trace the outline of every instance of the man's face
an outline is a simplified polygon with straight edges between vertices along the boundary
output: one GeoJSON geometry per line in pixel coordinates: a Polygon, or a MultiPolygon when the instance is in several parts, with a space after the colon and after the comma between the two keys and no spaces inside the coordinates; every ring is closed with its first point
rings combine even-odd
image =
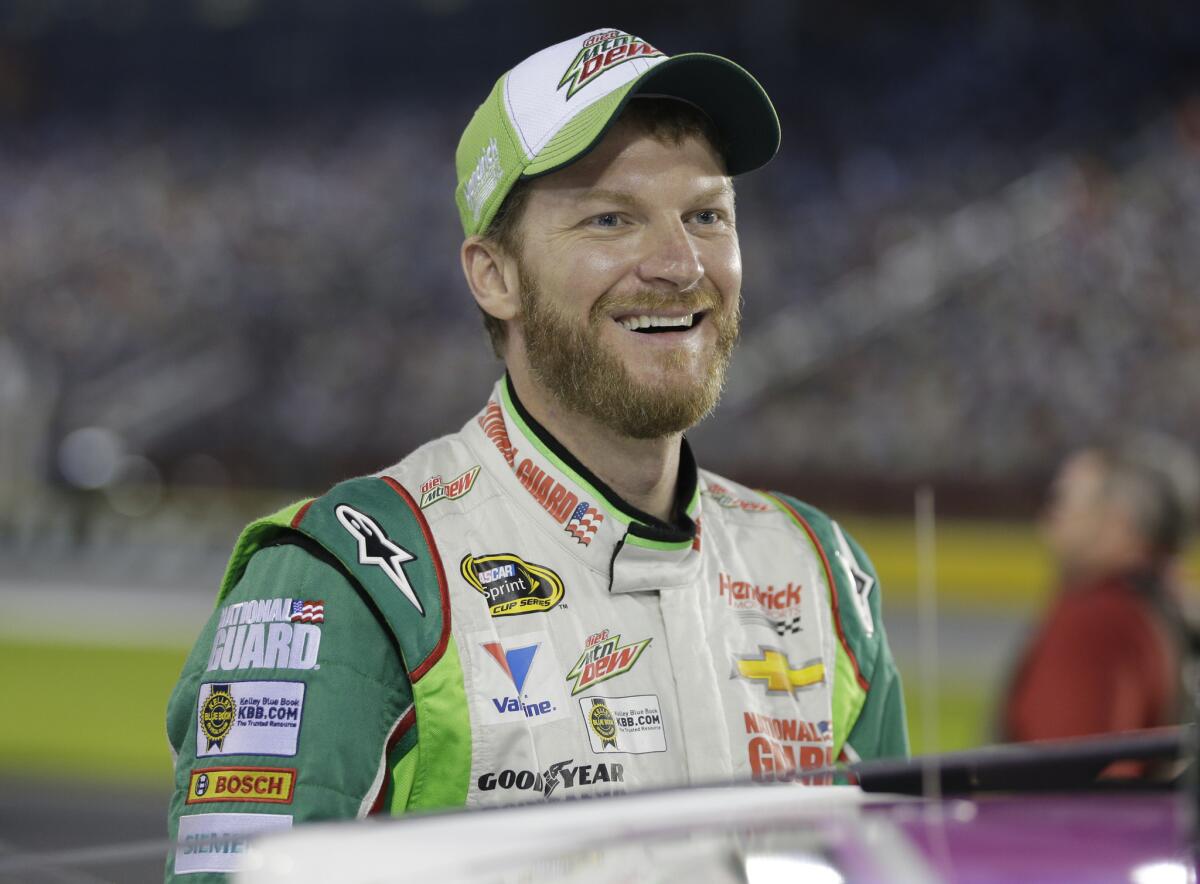
{"type": "Polygon", "coordinates": [[[740,252],[734,222],[734,195],[719,156],[704,138],[688,137],[676,146],[618,123],[595,150],[565,169],[533,182],[521,221],[521,314],[510,326],[508,347],[521,349],[536,380],[564,406],[634,438],[659,438],[692,426],[715,406],[738,332],[741,276],[740,252]]]}
{"type": "Polygon", "coordinates": [[[1080,576],[1113,570],[1121,565],[1131,530],[1128,515],[1108,491],[1109,470],[1100,454],[1086,450],[1074,454],[1064,462],[1054,481],[1043,517],[1042,528],[1045,540],[1061,571],[1070,576],[1080,576]]]}

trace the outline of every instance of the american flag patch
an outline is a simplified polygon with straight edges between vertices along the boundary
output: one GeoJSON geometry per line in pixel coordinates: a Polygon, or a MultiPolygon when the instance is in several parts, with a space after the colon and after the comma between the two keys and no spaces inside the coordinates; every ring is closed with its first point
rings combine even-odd
{"type": "Polygon", "coordinates": [[[290,622],[324,623],[324,605],[323,600],[292,600],[290,622]]]}
{"type": "Polygon", "coordinates": [[[565,531],[576,539],[579,544],[588,546],[604,519],[604,515],[586,502],[579,504],[573,512],[565,527],[565,531]]]}

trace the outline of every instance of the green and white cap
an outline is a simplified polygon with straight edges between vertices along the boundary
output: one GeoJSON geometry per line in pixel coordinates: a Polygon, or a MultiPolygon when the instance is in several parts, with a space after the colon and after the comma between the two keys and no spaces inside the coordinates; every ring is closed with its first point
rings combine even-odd
{"type": "Polygon", "coordinates": [[[726,58],[706,53],[687,53],[668,57],[641,38],[616,29],[598,29],[542,50],[518,64],[499,79],[464,131],[456,152],[457,185],[455,195],[465,233],[469,236],[485,231],[516,181],[546,174],[573,162],[597,144],[633,94],[678,98],[696,106],[708,115],[723,139],[728,174],[735,175],[763,166],[779,150],[780,130],[777,114],[764,89],[746,70],[726,58]]]}

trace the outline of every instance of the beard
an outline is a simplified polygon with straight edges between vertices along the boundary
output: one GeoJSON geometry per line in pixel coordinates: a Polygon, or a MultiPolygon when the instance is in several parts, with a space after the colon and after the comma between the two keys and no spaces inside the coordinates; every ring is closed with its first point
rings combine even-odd
{"type": "Polygon", "coordinates": [[[715,290],[702,290],[687,296],[668,296],[649,291],[626,297],[603,296],[592,306],[586,326],[575,324],[558,311],[552,297],[538,291],[523,267],[519,267],[521,319],[528,358],[534,376],[566,409],[591,418],[631,439],[657,439],[685,431],[711,413],[719,399],[730,359],[740,331],[740,296],[730,314],[720,314],[721,298],[715,290]],[[716,325],[717,344],[698,374],[691,369],[688,355],[675,351],[663,354],[659,365],[670,381],[650,384],[636,380],[617,354],[601,342],[602,323],[614,321],[610,317],[624,310],[631,312],[681,306],[692,312],[707,311],[702,321],[716,325]]]}

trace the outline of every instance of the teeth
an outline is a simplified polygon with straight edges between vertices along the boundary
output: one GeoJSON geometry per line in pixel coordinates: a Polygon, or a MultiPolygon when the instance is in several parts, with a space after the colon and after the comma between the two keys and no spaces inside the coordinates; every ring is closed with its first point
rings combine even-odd
{"type": "Polygon", "coordinates": [[[652,327],[666,327],[689,328],[693,325],[693,313],[681,317],[639,316],[626,317],[618,321],[625,329],[632,331],[652,327]]]}

